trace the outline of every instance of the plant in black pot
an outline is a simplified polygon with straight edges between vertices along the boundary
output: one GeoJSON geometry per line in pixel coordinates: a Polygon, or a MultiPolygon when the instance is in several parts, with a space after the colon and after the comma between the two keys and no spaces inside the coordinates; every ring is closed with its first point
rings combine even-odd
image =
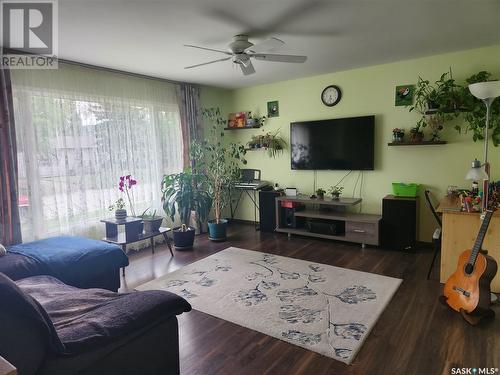
{"type": "MultiPolygon", "coordinates": [[[[173,222],[177,213],[181,222],[181,226],[175,227],[173,229],[174,246],[178,249],[187,249],[192,248],[195,238],[196,228],[188,225],[195,210],[199,228],[202,229],[202,223],[206,221],[212,204],[212,199],[207,191],[206,180],[203,174],[189,169],[183,172],[164,176],[161,184],[163,209],[173,222]]],[[[192,155],[196,146],[197,145],[193,145],[191,152],[192,155]]]]}
{"type": "Polygon", "coordinates": [[[142,218],[144,227],[144,232],[149,233],[158,232],[161,226],[163,219],[163,217],[159,216],[156,215],[156,210],[152,213],[150,213],[150,208],[147,208],[140,217],[142,218]]]}
{"type": "Polygon", "coordinates": [[[115,219],[119,221],[125,220],[127,217],[127,210],[125,209],[126,205],[125,201],[123,198],[119,198],[116,202],[108,207],[108,210],[112,212],[113,210],[115,213],[115,219]]]}
{"type": "Polygon", "coordinates": [[[225,207],[229,204],[231,197],[231,190],[235,183],[240,180],[241,173],[240,168],[240,164],[246,164],[244,157],[246,151],[243,145],[235,143],[225,143],[223,140],[224,135],[223,128],[226,121],[221,117],[219,108],[211,108],[202,110],[203,117],[210,127],[210,132],[207,138],[196,146],[203,152],[203,157],[197,158],[196,167],[201,170],[206,178],[209,193],[212,199],[215,219],[208,222],[209,234],[210,239],[216,241],[226,241],[227,220],[222,217],[225,207]]]}

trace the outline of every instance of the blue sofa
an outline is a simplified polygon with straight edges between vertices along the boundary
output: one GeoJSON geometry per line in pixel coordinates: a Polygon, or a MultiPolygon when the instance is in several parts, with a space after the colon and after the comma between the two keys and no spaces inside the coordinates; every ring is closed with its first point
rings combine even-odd
{"type": "Polygon", "coordinates": [[[7,247],[7,255],[0,257],[0,271],[13,280],[17,280],[32,276],[43,275],[53,276],[66,284],[79,288],[97,288],[117,291],[120,286],[120,268],[128,266],[129,262],[127,257],[119,246],[100,241],[82,237],[68,236],[60,236],[7,247]]]}

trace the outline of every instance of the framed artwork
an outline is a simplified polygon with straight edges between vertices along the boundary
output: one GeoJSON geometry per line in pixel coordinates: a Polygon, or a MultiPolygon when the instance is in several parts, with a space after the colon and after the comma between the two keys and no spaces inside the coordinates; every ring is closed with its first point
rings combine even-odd
{"type": "Polygon", "coordinates": [[[395,95],[395,106],[407,106],[413,104],[414,93],[415,91],[415,87],[414,83],[409,85],[404,85],[396,86],[395,95]]]}
{"type": "Polygon", "coordinates": [[[235,113],[230,113],[228,117],[228,128],[241,128],[246,126],[246,125],[248,114],[247,112],[237,112],[235,113]]]}
{"type": "Polygon", "coordinates": [[[267,107],[268,117],[279,117],[279,102],[277,101],[269,101],[271,102],[267,102],[267,107]]]}

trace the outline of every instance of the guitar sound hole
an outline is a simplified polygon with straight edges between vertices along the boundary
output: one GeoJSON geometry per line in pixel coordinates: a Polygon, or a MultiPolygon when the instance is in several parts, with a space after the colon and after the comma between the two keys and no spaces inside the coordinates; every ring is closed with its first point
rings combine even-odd
{"type": "Polygon", "coordinates": [[[465,267],[465,273],[469,275],[473,273],[473,267],[474,269],[473,265],[472,265],[468,263],[465,267]]]}

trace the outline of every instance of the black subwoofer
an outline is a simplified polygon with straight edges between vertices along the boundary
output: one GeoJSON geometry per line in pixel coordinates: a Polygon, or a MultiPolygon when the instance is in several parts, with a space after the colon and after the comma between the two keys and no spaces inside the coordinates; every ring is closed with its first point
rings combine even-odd
{"type": "Polygon", "coordinates": [[[418,197],[413,198],[397,197],[388,194],[383,200],[383,209],[381,246],[388,249],[405,250],[409,250],[415,247],[418,230],[418,197]]]}
{"type": "Polygon", "coordinates": [[[276,220],[275,205],[275,201],[276,197],[280,196],[280,193],[271,190],[269,191],[259,191],[259,223],[260,231],[265,232],[274,232],[277,225],[276,220]]]}

